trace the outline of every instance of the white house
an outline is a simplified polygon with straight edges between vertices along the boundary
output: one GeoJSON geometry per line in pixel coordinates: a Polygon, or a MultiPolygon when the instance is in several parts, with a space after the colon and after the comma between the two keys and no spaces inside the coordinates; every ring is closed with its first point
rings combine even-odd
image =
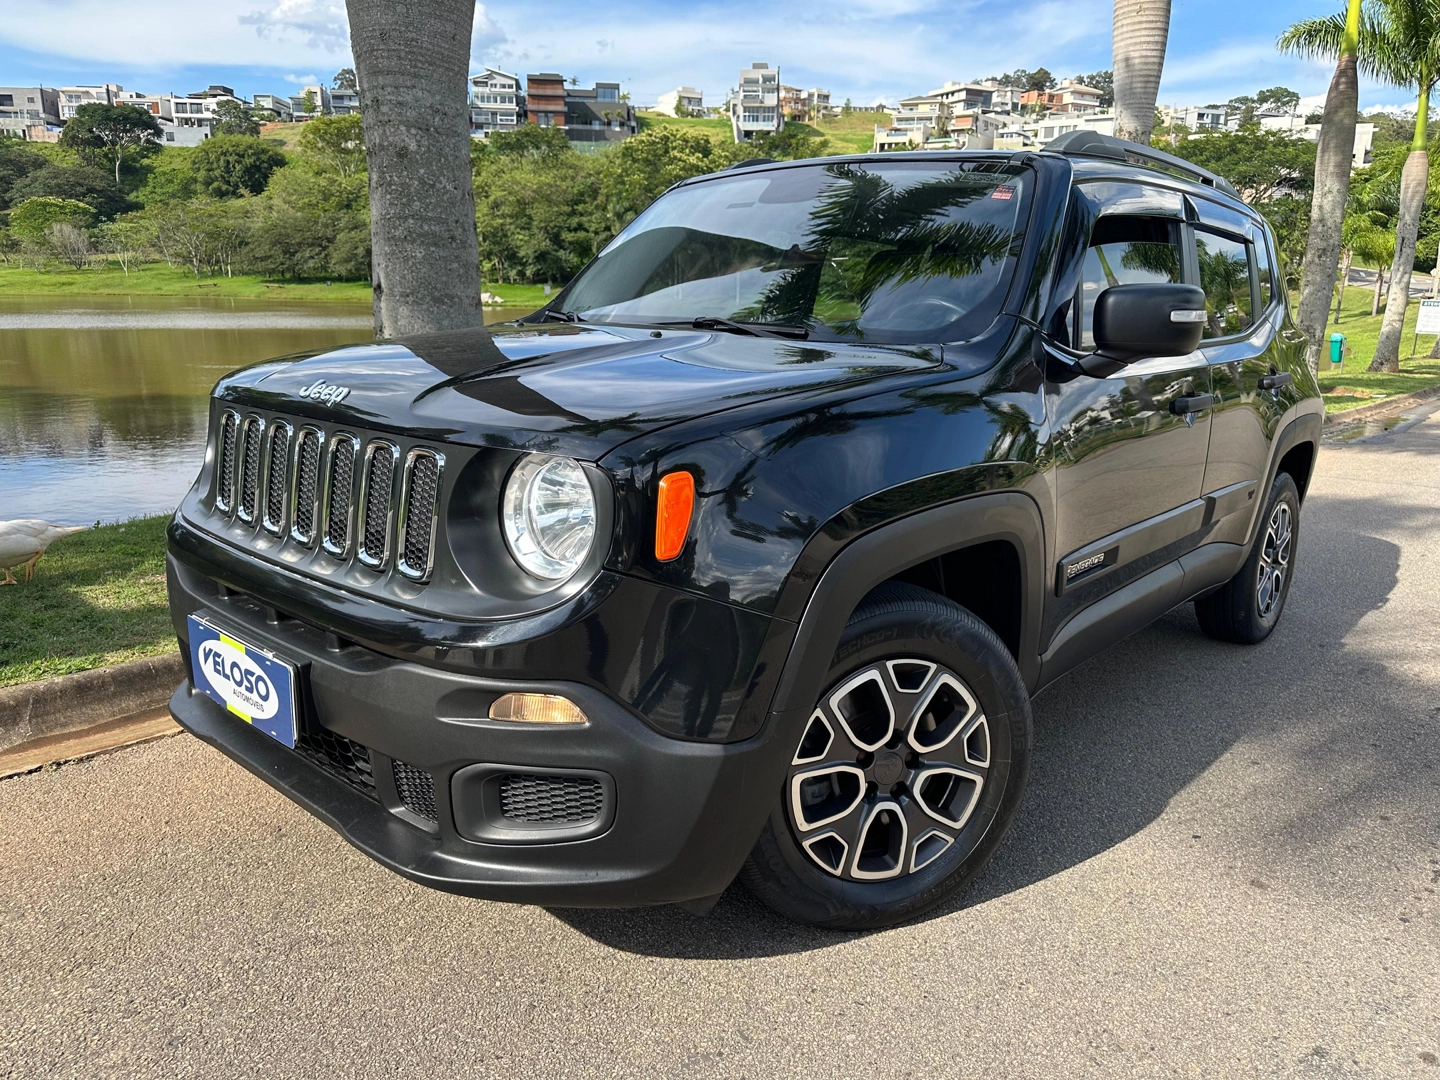
{"type": "Polygon", "coordinates": [[[470,130],[472,138],[484,138],[496,131],[513,131],[520,122],[523,99],[519,77],[487,66],[483,71],[470,77],[470,130]]]}
{"type": "Polygon", "coordinates": [[[679,116],[677,106],[683,107],[688,115],[704,114],[703,95],[700,91],[686,85],[660,95],[654,111],[671,116],[679,116]]]}
{"type": "Polygon", "coordinates": [[[728,102],[733,135],[736,142],[748,141],[757,135],[771,135],[783,130],[784,120],[780,105],[780,70],[762,62],[754,62],[750,67],[741,70],[739,84],[728,102]]]}
{"type": "Polygon", "coordinates": [[[111,105],[119,102],[119,95],[124,91],[120,84],[104,84],[100,85],[67,86],[60,88],[60,114],[63,121],[73,117],[80,105],[95,103],[111,105]]]}

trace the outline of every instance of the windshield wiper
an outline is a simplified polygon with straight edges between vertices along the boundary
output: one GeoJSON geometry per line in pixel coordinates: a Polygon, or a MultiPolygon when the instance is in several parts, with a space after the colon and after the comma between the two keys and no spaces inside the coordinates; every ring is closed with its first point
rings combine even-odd
{"type": "Polygon", "coordinates": [[[787,324],[745,322],[716,317],[701,316],[693,319],[690,324],[694,329],[717,330],[726,330],[734,333],[765,337],[797,338],[802,339],[808,338],[809,332],[806,328],[787,324]]]}
{"type": "Polygon", "coordinates": [[[585,321],[575,312],[553,309],[546,309],[541,313],[547,319],[571,323],[577,323],[585,321]]]}

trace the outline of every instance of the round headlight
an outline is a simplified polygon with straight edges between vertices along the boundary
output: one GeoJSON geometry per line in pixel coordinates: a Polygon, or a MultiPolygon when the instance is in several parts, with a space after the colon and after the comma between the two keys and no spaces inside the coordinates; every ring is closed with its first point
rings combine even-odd
{"type": "Polygon", "coordinates": [[[596,530],[596,507],[593,493],[582,468],[572,459],[528,454],[512,469],[504,489],[502,508],[503,527],[508,547],[521,566],[534,577],[552,581],[568,578],[579,569],[592,548],[596,530]]]}

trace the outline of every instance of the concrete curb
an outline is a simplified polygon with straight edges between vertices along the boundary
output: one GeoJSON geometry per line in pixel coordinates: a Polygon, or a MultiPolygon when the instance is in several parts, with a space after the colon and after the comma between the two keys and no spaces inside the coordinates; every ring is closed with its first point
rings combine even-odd
{"type": "Polygon", "coordinates": [[[1375,419],[1391,416],[1440,397],[1440,384],[1407,394],[1400,395],[1369,404],[1327,415],[1324,422],[1324,427],[1330,429],[1375,419]]]}
{"type": "Polygon", "coordinates": [[[163,707],[185,674],[180,654],[176,652],[0,689],[0,752],[31,741],[128,719],[163,707]]]}

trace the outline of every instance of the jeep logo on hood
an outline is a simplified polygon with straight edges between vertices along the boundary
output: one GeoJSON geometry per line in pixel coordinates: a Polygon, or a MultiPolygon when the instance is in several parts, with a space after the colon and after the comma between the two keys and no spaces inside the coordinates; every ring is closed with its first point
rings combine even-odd
{"type": "Polygon", "coordinates": [[[327,383],[323,380],[318,380],[313,383],[300,389],[298,393],[300,397],[321,402],[328,405],[336,405],[350,393],[350,387],[327,383]]]}

